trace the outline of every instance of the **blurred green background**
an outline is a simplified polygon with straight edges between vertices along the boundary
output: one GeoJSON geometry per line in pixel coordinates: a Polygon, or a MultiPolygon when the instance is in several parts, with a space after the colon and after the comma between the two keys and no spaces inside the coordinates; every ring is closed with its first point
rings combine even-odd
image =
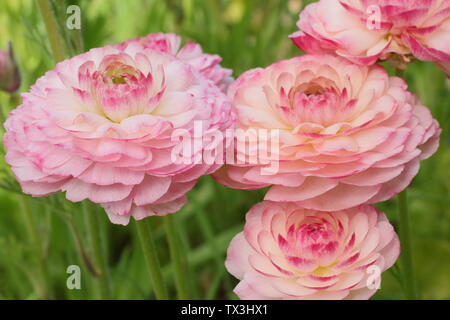
{"type": "MultiPolygon", "coordinates": [[[[251,68],[266,66],[278,60],[302,54],[286,37],[294,31],[300,8],[311,1],[289,0],[104,0],[75,1],[58,0],[53,3],[58,22],[64,27],[67,6],[75,4],[81,7],[82,27],[81,32],[61,27],[67,38],[68,55],[85,50],[156,32],[175,32],[183,36],[184,40],[193,40],[201,44],[206,52],[223,56],[223,65],[234,70],[234,77],[251,68]]],[[[106,297],[99,291],[99,278],[92,273],[92,242],[85,224],[84,205],[68,203],[61,194],[38,200],[22,195],[2,157],[0,168],[0,299],[89,299],[106,297]],[[66,286],[68,265],[79,265],[81,269],[81,290],[68,290],[66,286]]],[[[431,158],[423,162],[420,172],[409,189],[409,205],[412,219],[414,258],[420,297],[424,299],[450,299],[450,135],[450,85],[442,73],[430,63],[416,62],[408,67],[406,75],[411,90],[418,94],[440,123],[443,129],[440,150],[431,158]]],[[[187,252],[188,266],[186,273],[190,297],[194,299],[235,299],[232,289],[238,281],[227,273],[224,267],[225,252],[231,238],[242,229],[245,212],[263,197],[263,191],[247,192],[227,189],[217,184],[209,177],[203,177],[189,196],[189,204],[174,216],[181,242],[187,252]]],[[[36,2],[31,0],[2,0],[0,4],[0,47],[6,48],[6,42],[12,40],[22,76],[22,84],[19,92],[26,92],[39,76],[54,66],[44,26],[36,2]]],[[[110,286],[110,299],[153,299],[153,295],[133,221],[128,227],[112,225],[100,208],[87,207],[98,212],[98,222],[101,233],[101,248],[106,258],[107,272],[105,276],[110,286]]],[[[149,219],[157,245],[171,297],[176,296],[166,237],[159,217],[149,219]]],[[[404,299],[401,280],[397,266],[384,274],[381,288],[373,299],[404,299]]],[[[19,95],[10,96],[0,91],[0,103],[4,115],[20,103],[19,95]]],[[[380,205],[395,226],[397,222],[397,204],[395,198],[380,205]]]]}

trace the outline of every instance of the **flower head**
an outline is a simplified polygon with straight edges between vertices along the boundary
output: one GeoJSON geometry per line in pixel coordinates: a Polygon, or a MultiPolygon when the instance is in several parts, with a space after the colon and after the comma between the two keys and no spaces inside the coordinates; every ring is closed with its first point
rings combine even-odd
{"type": "MultiPolygon", "coordinates": [[[[103,206],[114,223],[127,224],[132,215],[136,220],[152,215],[163,215],[177,211],[186,201],[185,195],[194,185],[200,176],[211,173],[220,166],[214,163],[173,163],[171,154],[178,142],[172,139],[172,133],[179,128],[191,133],[194,129],[194,123],[199,122],[205,130],[222,131],[233,125],[230,103],[225,95],[191,66],[170,55],[144,48],[136,42],[126,46],[120,50],[112,47],[98,48],[60,63],[36,82],[29,93],[23,95],[23,104],[11,113],[5,125],[6,131],[4,142],[7,149],[6,159],[25,192],[34,196],[42,196],[64,190],[68,199],[75,202],[88,199],[103,206]]],[[[202,146],[195,152],[202,152],[202,146]]]]}
{"type": "Polygon", "coordinates": [[[305,209],[290,203],[278,203],[265,201],[256,205],[247,213],[244,231],[235,236],[228,249],[226,264],[227,270],[241,281],[233,291],[242,299],[368,299],[375,293],[379,285],[381,272],[389,268],[395,263],[400,250],[398,237],[383,213],[368,205],[337,212],[324,212],[305,209]]]}
{"type": "Polygon", "coordinates": [[[450,42],[446,39],[450,38],[450,2],[445,0],[325,0],[308,5],[300,14],[300,19],[297,24],[300,30],[290,36],[296,45],[307,53],[335,53],[359,64],[373,64],[379,59],[387,59],[394,53],[402,57],[404,63],[410,61],[412,56],[418,59],[442,63],[450,61],[450,42]]]}
{"type": "Polygon", "coordinates": [[[133,39],[115,45],[121,49],[131,43],[138,43],[147,48],[170,54],[193,66],[197,70],[223,90],[226,91],[227,87],[233,80],[231,76],[232,70],[224,68],[220,65],[222,58],[217,55],[208,54],[204,53],[200,45],[191,41],[182,47],[181,46],[181,39],[178,35],[171,33],[153,33],[141,38],[133,39]]]}
{"type": "Polygon", "coordinates": [[[242,74],[230,87],[229,94],[237,116],[237,129],[246,132],[253,130],[279,131],[279,136],[276,157],[265,158],[270,145],[260,138],[256,149],[249,138],[235,151],[242,158],[249,159],[257,148],[257,161],[247,161],[243,163],[228,164],[216,173],[215,177],[226,186],[244,189],[255,189],[272,186],[266,195],[266,200],[279,201],[295,201],[307,208],[328,211],[340,210],[366,203],[385,201],[404,189],[418,172],[420,160],[429,157],[437,149],[440,129],[427,108],[421,105],[416,96],[407,91],[407,85],[402,79],[388,76],[387,72],[380,66],[369,67],[356,65],[342,58],[326,55],[307,55],[276,63],[265,69],[255,69],[242,74]],[[278,169],[270,174],[271,167],[278,169]]]}

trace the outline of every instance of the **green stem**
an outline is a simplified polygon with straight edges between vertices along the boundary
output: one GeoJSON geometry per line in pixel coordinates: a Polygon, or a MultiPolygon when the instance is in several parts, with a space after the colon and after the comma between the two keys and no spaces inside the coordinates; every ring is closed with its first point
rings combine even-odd
{"type": "Polygon", "coordinates": [[[36,284],[36,289],[38,296],[42,299],[52,299],[52,294],[50,288],[51,288],[48,271],[48,266],[46,261],[46,257],[45,248],[43,242],[41,238],[41,234],[35,220],[35,217],[30,206],[28,197],[20,197],[19,200],[21,211],[23,214],[31,245],[37,252],[35,256],[38,266],[38,272],[39,280],[35,282],[36,284]]]}
{"type": "Polygon", "coordinates": [[[83,210],[88,236],[91,252],[93,259],[97,272],[98,277],[97,277],[99,289],[99,299],[111,299],[111,293],[107,270],[105,260],[106,260],[101,247],[101,240],[100,229],[96,212],[94,210],[90,210],[91,204],[85,200],[82,204],[83,210]]]}
{"type": "Polygon", "coordinates": [[[150,278],[154,292],[157,299],[167,299],[168,295],[163,278],[154,240],[151,232],[148,225],[147,219],[145,219],[140,221],[136,221],[136,226],[138,235],[143,252],[147,267],[150,278]]]}
{"type": "Polygon", "coordinates": [[[71,216],[68,221],[68,225],[72,233],[79,254],[81,259],[84,263],[89,271],[93,276],[97,277],[99,276],[98,271],[94,265],[82,242],[80,234],[76,225],[71,216]]]}
{"type": "MultiPolygon", "coordinates": [[[[406,297],[409,299],[418,299],[415,274],[414,269],[412,251],[411,231],[410,218],[408,211],[408,205],[407,188],[403,192],[398,195],[398,207],[400,230],[399,234],[402,248],[401,261],[404,279],[404,285],[406,293],[406,297]]],[[[396,76],[404,78],[404,70],[400,68],[396,68],[395,71],[396,76]]]]}
{"type": "MultiPolygon", "coordinates": [[[[196,300],[200,299],[200,291],[198,279],[196,271],[188,261],[186,262],[187,268],[187,274],[189,293],[189,299],[196,300]]],[[[176,225],[177,229],[177,233],[179,236],[180,244],[182,248],[183,252],[191,252],[191,250],[189,242],[189,238],[185,228],[181,228],[179,223],[176,225]]],[[[184,220],[186,219],[186,216],[183,216],[184,220]]]]}
{"type": "Polygon", "coordinates": [[[76,53],[79,54],[83,52],[84,52],[84,44],[83,37],[81,29],[77,29],[79,30],[74,30],[76,34],[75,35],[75,41],[76,53]]]}
{"type": "Polygon", "coordinates": [[[45,25],[49,39],[53,57],[56,63],[57,63],[65,59],[64,46],[61,39],[58,31],[58,27],[57,22],[52,10],[51,4],[49,0],[37,0],[38,5],[42,15],[45,25]]]}
{"type": "Polygon", "coordinates": [[[402,249],[401,258],[402,267],[404,275],[404,281],[407,299],[416,299],[418,298],[416,286],[416,280],[414,270],[412,252],[411,231],[410,218],[408,212],[408,205],[407,192],[406,188],[403,192],[398,195],[399,220],[400,228],[399,232],[402,249]]]}
{"type": "Polygon", "coordinates": [[[404,78],[404,69],[399,68],[395,68],[395,76],[402,78],[404,78]]]}
{"type": "Polygon", "coordinates": [[[175,277],[175,282],[177,290],[178,295],[178,299],[183,300],[188,299],[187,280],[187,274],[188,270],[187,265],[187,258],[183,249],[179,241],[176,230],[174,218],[172,215],[167,215],[164,219],[165,227],[167,235],[167,239],[169,244],[170,253],[173,265],[175,277]]]}
{"type": "MultiPolygon", "coordinates": [[[[194,200],[197,208],[197,210],[195,214],[198,220],[198,225],[199,225],[205,241],[210,245],[211,249],[214,254],[214,259],[216,266],[216,274],[214,280],[211,285],[206,296],[206,300],[211,299],[213,294],[218,290],[221,284],[221,281],[225,272],[224,257],[223,253],[219,249],[217,245],[217,238],[207,215],[204,208],[201,204],[194,200]]],[[[225,289],[228,289],[229,285],[228,281],[226,279],[224,282],[225,289]]],[[[214,185],[209,187],[214,188],[214,185]]]]}

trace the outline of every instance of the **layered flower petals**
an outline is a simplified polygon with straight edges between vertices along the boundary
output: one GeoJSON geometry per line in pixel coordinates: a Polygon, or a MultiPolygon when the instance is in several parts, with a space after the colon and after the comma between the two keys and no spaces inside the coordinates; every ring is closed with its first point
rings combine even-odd
{"type": "Polygon", "coordinates": [[[306,209],[293,203],[281,203],[265,201],[256,205],[247,213],[244,231],[235,236],[229,246],[225,265],[228,271],[241,281],[233,291],[242,299],[368,299],[375,293],[378,287],[381,273],[392,266],[398,257],[400,250],[398,237],[382,212],[369,205],[365,205],[346,210],[327,212],[306,209]]]}
{"type": "Polygon", "coordinates": [[[418,171],[419,161],[428,157],[435,151],[438,145],[440,130],[437,122],[426,107],[422,106],[416,97],[408,91],[404,81],[396,77],[389,77],[385,70],[378,66],[369,67],[356,65],[342,58],[326,55],[306,55],[277,63],[265,69],[256,69],[243,74],[230,88],[229,93],[238,116],[237,141],[242,140],[242,144],[236,143],[235,151],[239,158],[247,160],[228,164],[215,174],[215,178],[227,186],[242,189],[255,189],[271,186],[265,198],[272,201],[296,202],[306,208],[327,211],[347,209],[361,204],[382,201],[405,189],[418,171]],[[252,130],[256,139],[248,139],[252,130]],[[272,135],[272,142],[264,137],[272,135]],[[263,137],[259,132],[265,132],[263,137]]]}
{"type": "Polygon", "coordinates": [[[419,1],[415,0],[397,1],[331,0],[323,0],[309,5],[301,12],[297,25],[300,30],[290,36],[294,43],[301,49],[308,53],[335,53],[356,63],[367,65],[375,63],[379,59],[388,59],[394,53],[402,58],[400,63],[409,62],[413,56],[421,60],[434,61],[449,75],[448,70],[443,66],[450,61],[450,46],[447,40],[450,35],[450,3],[445,0],[435,0],[419,1]]]}
{"type": "MultiPolygon", "coordinates": [[[[6,131],[4,142],[7,149],[6,159],[25,192],[35,196],[42,196],[64,190],[68,199],[75,202],[88,199],[103,206],[114,223],[127,224],[130,218],[140,219],[152,215],[164,215],[179,210],[186,201],[185,194],[192,188],[199,177],[217,170],[221,166],[215,163],[175,163],[171,156],[178,142],[172,137],[175,130],[181,130],[193,136],[196,125],[200,125],[205,132],[223,132],[234,125],[234,118],[228,98],[210,81],[189,64],[168,53],[146,48],[136,41],[123,46],[99,48],[60,63],[40,79],[23,98],[23,104],[12,112],[5,124],[6,131]]],[[[204,152],[204,146],[200,145],[196,150],[196,154],[204,152]]]]}
{"type": "Polygon", "coordinates": [[[197,70],[223,90],[225,91],[229,85],[233,80],[231,76],[232,72],[230,69],[224,68],[220,65],[222,58],[217,55],[208,54],[204,53],[200,45],[191,41],[182,47],[181,44],[181,39],[178,35],[171,33],[153,33],[141,38],[134,39],[126,41],[115,46],[123,48],[132,43],[138,43],[147,48],[155,50],[175,56],[179,59],[191,65],[197,70]]]}

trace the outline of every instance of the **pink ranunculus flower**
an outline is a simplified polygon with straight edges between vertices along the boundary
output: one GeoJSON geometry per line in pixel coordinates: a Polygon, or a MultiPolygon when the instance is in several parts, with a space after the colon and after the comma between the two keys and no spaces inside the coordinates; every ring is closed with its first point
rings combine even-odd
{"type": "Polygon", "coordinates": [[[194,42],[190,41],[181,48],[181,39],[178,35],[171,33],[154,33],[143,37],[126,41],[115,45],[121,49],[131,43],[137,42],[145,47],[173,55],[194,67],[198,71],[213,82],[224,91],[225,91],[233,80],[231,76],[232,70],[225,68],[220,65],[222,59],[219,55],[208,54],[204,53],[201,46],[194,42]]]}
{"type": "Polygon", "coordinates": [[[360,64],[373,64],[379,59],[387,59],[393,53],[400,55],[407,63],[412,55],[418,59],[443,63],[450,63],[450,1],[446,0],[321,0],[307,6],[301,13],[297,24],[300,30],[290,36],[294,43],[301,49],[308,53],[335,53],[360,64]]]}
{"type": "Polygon", "coordinates": [[[281,203],[265,201],[256,205],[247,213],[244,231],[236,235],[230,244],[225,265],[228,271],[241,281],[233,291],[242,299],[314,299],[318,300],[369,299],[379,287],[381,279],[381,273],[392,266],[398,257],[400,246],[396,233],[384,214],[368,204],[342,211],[330,212],[308,210],[291,203],[281,203]]]}
{"type": "Polygon", "coordinates": [[[359,66],[339,57],[328,55],[306,55],[276,63],[264,69],[254,69],[243,74],[230,86],[229,95],[237,115],[237,137],[242,143],[236,143],[236,154],[240,161],[229,163],[213,175],[218,181],[229,187],[243,189],[257,189],[271,186],[264,199],[275,201],[294,201],[307,208],[326,211],[340,210],[366,203],[374,203],[387,200],[407,187],[419,170],[419,161],[432,155],[437,149],[441,130],[428,109],[420,104],[416,96],[407,91],[407,84],[399,77],[390,77],[381,66],[359,66]],[[240,139],[240,135],[253,130],[257,132],[278,130],[278,147],[273,151],[273,143],[265,143],[263,134],[258,140],[240,139]]]}
{"type": "MultiPolygon", "coordinates": [[[[23,94],[23,104],[11,113],[5,124],[6,130],[4,141],[7,151],[6,159],[24,191],[34,196],[43,196],[59,191],[65,191],[67,199],[75,202],[88,199],[103,206],[112,222],[127,225],[131,216],[138,220],[153,215],[163,215],[177,211],[186,201],[185,195],[194,185],[199,177],[212,172],[221,166],[215,162],[174,162],[171,152],[180,143],[172,138],[175,130],[191,133],[198,122],[205,132],[223,131],[233,125],[230,101],[220,90],[191,66],[170,55],[145,48],[134,42],[121,50],[111,47],[94,49],[58,64],[54,70],[48,72],[33,85],[29,93],[23,94]]],[[[200,145],[192,153],[192,160],[203,151],[204,146],[200,145]]]]}

